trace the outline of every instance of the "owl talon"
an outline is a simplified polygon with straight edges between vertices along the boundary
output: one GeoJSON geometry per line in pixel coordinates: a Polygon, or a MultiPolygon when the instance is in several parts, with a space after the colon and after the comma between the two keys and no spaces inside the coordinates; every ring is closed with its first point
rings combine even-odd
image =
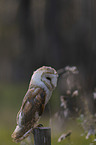
{"type": "Polygon", "coordinates": [[[34,128],[33,128],[32,132],[34,135],[34,130],[39,127],[45,127],[41,124],[39,124],[34,128]]]}
{"type": "Polygon", "coordinates": [[[36,128],[39,127],[43,127],[43,124],[38,124],[36,128]]]}

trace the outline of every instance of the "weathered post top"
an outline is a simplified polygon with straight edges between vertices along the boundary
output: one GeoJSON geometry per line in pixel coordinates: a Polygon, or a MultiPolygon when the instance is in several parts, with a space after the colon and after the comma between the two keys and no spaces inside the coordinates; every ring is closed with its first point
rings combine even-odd
{"type": "Polygon", "coordinates": [[[47,127],[37,127],[39,128],[35,128],[34,131],[34,145],[51,145],[51,128],[47,127]]]}

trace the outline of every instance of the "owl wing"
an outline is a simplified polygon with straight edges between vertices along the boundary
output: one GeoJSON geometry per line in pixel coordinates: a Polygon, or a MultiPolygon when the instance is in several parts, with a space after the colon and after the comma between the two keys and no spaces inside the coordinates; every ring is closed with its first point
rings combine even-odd
{"type": "Polygon", "coordinates": [[[33,127],[34,127],[34,123],[36,123],[41,115],[42,115],[43,112],[45,107],[45,102],[46,94],[44,90],[40,88],[31,88],[33,89],[29,89],[26,94],[23,100],[23,102],[20,110],[18,115],[17,116],[17,123],[20,123],[17,125],[23,126],[27,126],[28,129],[28,126],[33,127]]]}
{"type": "Polygon", "coordinates": [[[27,133],[30,129],[35,127],[37,122],[38,122],[39,119],[43,112],[45,107],[45,103],[46,93],[43,89],[39,88],[31,88],[30,90],[29,88],[23,100],[21,108],[17,115],[17,125],[15,130],[12,135],[12,137],[16,142],[20,141],[25,138],[27,133]],[[24,138],[22,137],[25,136],[24,138]]]}

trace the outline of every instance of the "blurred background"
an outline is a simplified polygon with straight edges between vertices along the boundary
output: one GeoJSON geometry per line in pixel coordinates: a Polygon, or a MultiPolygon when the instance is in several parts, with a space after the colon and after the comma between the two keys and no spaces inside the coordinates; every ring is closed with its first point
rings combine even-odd
{"type": "MultiPolygon", "coordinates": [[[[75,65],[79,69],[83,79],[84,83],[84,87],[89,93],[93,91],[96,86],[96,0],[34,0],[0,0],[0,144],[3,145],[10,144],[14,144],[10,136],[15,126],[16,120],[15,122],[16,115],[20,108],[21,103],[24,95],[27,90],[30,79],[33,71],[42,66],[45,65],[54,67],[57,70],[66,67],[67,65],[71,66],[75,65]]],[[[57,103],[53,112],[59,107],[60,103],[58,97],[60,93],[64,92],[59,87],[58,91],[54,92],[57,97],[57,103]]],[[[55,100],[53,99],[51,102],[55,100]]],[[[52,102],[51,107],[52,109],[52,102]]]]}

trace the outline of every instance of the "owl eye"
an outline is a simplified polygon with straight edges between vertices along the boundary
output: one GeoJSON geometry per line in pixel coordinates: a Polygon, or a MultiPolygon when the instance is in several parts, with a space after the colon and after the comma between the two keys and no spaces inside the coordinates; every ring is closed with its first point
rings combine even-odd
{"type": "Polygon", "coordinates": [[[50,77],[46,77],[47,80],[51,81],[51,78],[50,77]]]}

